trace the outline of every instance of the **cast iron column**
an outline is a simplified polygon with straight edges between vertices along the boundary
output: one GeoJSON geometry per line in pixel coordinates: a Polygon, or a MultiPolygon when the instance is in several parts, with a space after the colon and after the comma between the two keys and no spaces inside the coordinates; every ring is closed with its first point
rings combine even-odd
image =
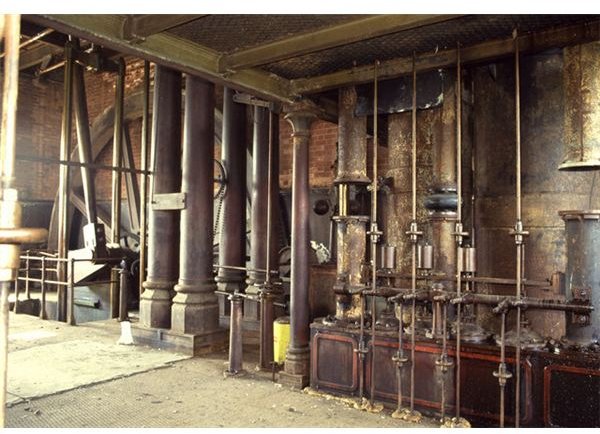
{"type": "MultiPolygon", "coordinates": [[[[245,263],[246,249],[246,193],[246,106],[233,101],[234,91],[225,86],[223,100],[223,127],[221,153],[227,179],[226,190],[222,205],[222,221],[220,229],[219,258],[219,265],[244,267],[245,263]]],[[[237,270],[219,269],[216,279],[219,290],[231,293],[237,291],[242,292],[242,284],[244,280],[244,272],[237,270]]],[[[229,315],[230,309],[230,301],[225,297],[220,315],[229,315]]]]}
{"type": "MultiPolygon", "coordinates": [[[[265,279],[265,273],[251,270],[265,269],[266,265],[267,245],[267,206],[268,184],[268,151],[269,129],[269,112],[267,108],[255,106],[253,114],[254,121],[253,138],[252,173],[251,210],[250,256],[250,270],[246,281],[248,285],[246,292],[252,294],[258,294],[265,279]]],[[[247,300],[244,305],[244,313],[246,318],[255,321],[259,319],[259,311],[257,303],[247,300]]]]}
{"type": "Polygon", "coordinates": [[[213,276],[213,194],[214,174],[213,170],[214,148],[214,115],[215,101],[213,84],[192,75],[187,75],[186,85],[183,150],[182,155],[182,192],[186,194],[186,206],[181,212],[180,235],[180,257],[179,280],[175,288],[177,293],[173,300],[171,328],[174,332],[198,335],[207,335],[218,331],[218,302],[215,293],[216,286],[213,276]]]}
{"type": "Polygon", "coordinates": [[[308,384],[309,374],[309,298],[308,294],[309,272],[309,244],[310,240],[309,223],[310,202],[309,197],[309,155],[310,127],[316,117],[311,111],[299,110],[288,113],[285,117],[292,127],[293,165],[292,198],[291,286],[290,291],[291,304],[290,311],[290,341],[286,355],[285,366],[279,377],[279,382],[301,388],[308,384]]]}
{"type": "MultiPolygon", "coordinates": [[[[181,73],[168,68],[156,65],[153,103],[152,140],[152,184],[151,195],[176,192],[180,191],[181,175],[181,161],[180,157],[181,137],[181,73]]],[[[171,324],[171,302],[173,287],[177,278],[178,250],[178,213],[172,210],[155,210],[150,207],[148,230],[148,262],[147,279],[143,285],[145,289],[140,302],[140,321],[145,327],[169,328],[171,324]]]]}

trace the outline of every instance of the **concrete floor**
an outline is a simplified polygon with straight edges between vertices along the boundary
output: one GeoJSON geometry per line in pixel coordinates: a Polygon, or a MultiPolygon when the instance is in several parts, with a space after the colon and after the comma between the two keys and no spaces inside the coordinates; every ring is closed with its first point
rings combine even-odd
{"type": "Polygon", "coordinates": [[[117,345],[114,324],[90,323],[73,327],[24,315],[11,315],[9,366],[9,408],[7,414],[7,427],[238,427],[378,427],[385,428],[412,427],[436,427],[435,421],[427,419],[419,426],[392,419],[388,410],[375,414],[357,410],[342,401],[291,389],[272,382],[270,373],[256,371],[257,352],[255,348],[246,348],[245,359],[246,377],[224,378],[222,374],[227,358],[226,351],[191,359],[185,356],[140,346],[117,345]]]}

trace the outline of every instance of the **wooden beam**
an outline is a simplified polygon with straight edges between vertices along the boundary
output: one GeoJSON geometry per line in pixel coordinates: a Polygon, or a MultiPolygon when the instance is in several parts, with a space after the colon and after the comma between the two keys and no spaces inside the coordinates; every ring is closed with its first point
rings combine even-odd
{"type": "MultiPolygon", "coordinates": [[[[596,40],[600,40],[600,21],[596,20],[591,22],[542,31],[525,35],[519,37],[519,43],[520,51],[524,53],[541,51],[547,49],[579,44],[596,40]]],[[[349,85],[364,83],[372,81],[374,72],[373,65],[367,65],[311,78],[291,80],[291,94],[296,96],[314,93],[349,85]]],[[[489,62],[499,58],[514,55],[514,39],[509,38],[501,40],[488,41],[477,45],[461,48],[461,60],[463,64],[472,64],[482,62],[489,62]]],[[[454,66],[456,62],[456,49],[451,49],[435,53],[429,53],[417,55],[416,62],[416,71],[423,71],[454,66]]],[[[382,62],[378,69],[379,79],[390,79],[409,74],[412,70],[412,56],[382,62]]]]}
{"type": "Polygon", "coordinates": [[[218,71],[218,65],[219,53],[185,39],[179,38],[165,33],[148,36],[145,40],[134,44],[124,39],[122,35],[122,30],[125,17],[114,15],[35,15],[28,17],[31,21],[56,29],[61,32],[83,38],[96,44],[116,50],[122,53],[138,57],[187,73],[195,75],[216,83],[226,85],[235,89],[245,91],[270,100],[277,100],[283,102],[291,101],[289,94],[289,81],[280,77],[259,70],[247,69],[235,73],[223,74],[218,71]]]}
{"type": "Polygon", "coordinates": [[[463,15],[376,15],[367,18],[363,18],[269,43],[234,53],[223,57],[220,63],[220,71],[227,71],[262,65],[310,53],[402,31],[453,19],[463,15]]]}
{"type": "Polygon", "coordinates": [[[154,14],[148,15],[128,15],[123,23],[122,34],[124,40],[131,41],[143,41],[147,37],[184,24],[202,17],[206,15],[196,15],[188,14],[184,15],[154,14]]]}

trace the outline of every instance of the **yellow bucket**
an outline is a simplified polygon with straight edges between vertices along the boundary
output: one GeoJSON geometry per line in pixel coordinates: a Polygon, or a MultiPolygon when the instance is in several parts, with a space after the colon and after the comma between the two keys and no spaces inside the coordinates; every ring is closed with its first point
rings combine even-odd
{"type": "Polygon", "coordinates": [[[281,364],[284,362],[287,349],[289,343],[290,335],[290,321],[289,317],[280,317],[275,320],[273,324],[273,334],[274,356],[274,360],[277,364],[281,364]]]}

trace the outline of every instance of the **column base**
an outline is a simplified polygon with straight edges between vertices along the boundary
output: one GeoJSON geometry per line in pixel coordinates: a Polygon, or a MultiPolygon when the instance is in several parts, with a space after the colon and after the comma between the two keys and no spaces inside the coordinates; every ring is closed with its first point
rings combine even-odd
{"type": "Polygon", "coordinates": [[[171,330],[159,328],[149,328],[140,324],[132,323],[132,332],[135,342],[147,345],[153,348],[158,348],[191,356],[196,356],[221,351],[227,348],[228,336],[228,330],[220,328],[207,333],[199,334],[179,333],[171,330]]]}
{"type": "Polygon", "coordinates": [[[278,383],[287,386],[297,389],[302,389],[309,385],[309,376],[300,374],[291,374],[284,371],[280,371],[278,375],[278,383]]]}
{"type": "Polygon", "coordinates": [[[291,386],[297,388],[302,388],[308,385],[310,368],[310,351],[308,347],[299,349],[288,348],[284,364],[284,370],[279,373],[279,383],[291,386]]]}
{"type": "Polygon", "coordinates": [[[171,302],[173,295],[173,289],[174,282],[159,282],[147,281],[143,283],[145,290],[140,299],[140,323],[146,327],[157,328],[169,328],[171,323],[171,302]]]}
{"type": "MultiPolygon", "coordinates": [[[[219,327],[219,311],[217,297],[213,292],[208,293],[203,292],[199,293],[179,293],[174,297],[171,309],[171,322],[170,326],[172,331],[181,334],[188,334],[201,335],[213,332],[219,327]]],[[[175,289],[179,290],[182,285],[178,284],[175,289]]]]}

